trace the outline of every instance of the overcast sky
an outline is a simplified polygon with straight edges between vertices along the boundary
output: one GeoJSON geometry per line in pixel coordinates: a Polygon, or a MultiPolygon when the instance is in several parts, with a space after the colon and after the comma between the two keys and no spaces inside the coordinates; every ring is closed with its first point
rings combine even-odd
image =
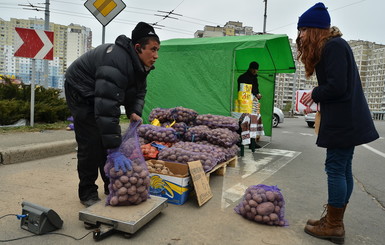
{"type": "MultiPolygon", "coordinates": [[[[144,21],[150,23],[157,23],[162,28],[155,31],[162,40],[177,38],[193,38],[196,30],[203,30],[205,25],[217,25],[222,26],[228,21],[237,21],[242,22],[244,26],[251,26],[255,32],[263,32],[265,0],[156,0],[123,0],[127,7],[113,19],[106,27],[106,42],[113,42],[118,35],[124,34],[130,37],[132,30],[139,21],[144,21]],[[168,19],[157,15],[166,15],[160,11],[173,12],[168,19]]],[[[385,33],[384,29],[385,19],[385,0],[324,0],[323,2],[328,8],[331,16],[332,24],[340,28],[346,40],[362,40],[385,44],[385,33]]],[[[267,0],[267,9],[266,32],[277,34],[285,34],[295,40],[297,32],[296,27],[298,18],[302,13],[319,1],[313,0],[267,0]]],[[[71,23],[78,24],[91,28],[93,32],[93,47],[102,43],[102,25],[88,10],[84,5],[85,0],[50,0],[50,21],[58,24],[67,25],[71,23]]],[[[0,0],[1,18],[8,21],[12,18],[44,18],[44,11],[25,10],[20,4],[31,4],[44,8],[44,0],[0,0]]]]}

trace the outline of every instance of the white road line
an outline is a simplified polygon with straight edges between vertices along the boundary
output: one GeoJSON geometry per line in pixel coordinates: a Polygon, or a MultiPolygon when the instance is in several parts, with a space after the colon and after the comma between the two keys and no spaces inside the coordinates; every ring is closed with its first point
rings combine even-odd
{"type": "Polygon", "coordinates": [[[375,153],[385,158],[385,153],[382,152],[366,144],[363,144],[362,146],[375,153]]]}

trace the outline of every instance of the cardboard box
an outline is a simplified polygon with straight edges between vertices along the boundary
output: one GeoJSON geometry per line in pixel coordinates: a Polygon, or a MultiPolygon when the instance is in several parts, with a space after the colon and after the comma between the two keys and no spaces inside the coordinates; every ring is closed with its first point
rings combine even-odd
{"type": "Polygon", "coordinates": [[[240,90],[238,91],[247,92],[251,93],[252,91],[252,84],[248,84],[242,83],[240,85],[240,90]]]}
{"type": "Polygon", "coordinates": [[[245,92],[239,91],[238,94],[238,100],[248,100],[252,101],[253,99],[253,97],[251,93],[249,92],[245,92]]]}
{"type": "Polygon", "coordinates": [[[189,193],[191,190],[191,184],[190,186],[191,177],[189,174],[189,168],[187,164],[176,163],[158,160],[147,160],[153,164],[158,163],[164,163],[165,166],[169,168],[172,173],[179,176],[175,176],[156,173],[150,173],[151,182],[150,189],[150,195],[160,196],[168,199],[168,202],[173,204],[180,205],[184,204],[187,200],[189,193]]]}

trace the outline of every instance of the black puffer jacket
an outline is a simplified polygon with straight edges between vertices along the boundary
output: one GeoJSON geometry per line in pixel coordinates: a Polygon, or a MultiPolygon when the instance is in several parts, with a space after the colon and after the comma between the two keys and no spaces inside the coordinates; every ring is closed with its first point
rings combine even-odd
{"type": "Polygon", "coordinates": [[[131,40],[122,34],[116,39],[115,44],[103,44],[84,54],[71,64],[66,73],[66,82],[81,96],[88,101],[94,106],[95,118],[101,134],[104,146],[109,149],[118,147],[121,143],[121,129],[119,124],[120,110],[120,106],[124,105],[128,118],[133,112],[141,116],[144,104],[144,100],[146,93],[146,78],[148,74],[140,61],[138,56],[133,47],[131,40]]]}

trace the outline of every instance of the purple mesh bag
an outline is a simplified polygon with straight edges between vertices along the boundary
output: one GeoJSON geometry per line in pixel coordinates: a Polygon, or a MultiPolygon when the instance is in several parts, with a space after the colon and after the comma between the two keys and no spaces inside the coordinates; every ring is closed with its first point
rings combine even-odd
{"type": "Polygon", "coordinates": [[[198,125],[205,125],[211,128],[226,128],[232,131],[237,131],[239,128],[239,120],[236,118],[225,116],[208,114],[204,114],[202,115],[198,115],[195,120],[195,124],[198,125]]]}
{"type": "Polygon", "coordinates": [[[121,170],[115,172],[113,161],[109,156],[104,167],[105,175],[110,178],[109,190],[110,194],[107,196],[106,205],[117,206],[123,206],[136,205],[147,200],[149,197],[150,180],[148,168],[141,151],[137,132],[137,128],[141,121],[135,123],[131,123],[125,134],[123,136],[122,143],[119,148],[119,151],[123,153],[132,163],[132,170],[130,170],[125,173],[121,170]]]}
{"type": "Polygon", "coordinates": [[[187,164],[187,162],[196,161],[201,161],[204,171],[207,172],[211,170],[213,168],[218,164],[218,160],[214,159],[212,155],[207,153],[202,153],[194,152],[180,148],[170,147],[171,148],[166,148],[160,151],[158,155],[158,159],[161,160],[180,163],[187,164]]]}
{"type": "Polygon", "coordinates": [[[231,147],[238,142],[240,138],[238,133],[232,131],[226,128],[217,128],[210,130],[207,134],[207,141],[213,144],[225,147],[231,147]]]}
{"type": "Polygon", "coordinates": [[[239,214],[243,217],[252,221],[259,223],[268,225],[283,226],[288,226],[288,223],[284,216],[285,216],[285,202],[282,194],[280,189],[276,186],[269,186],[261,184],[257,185],[254,185],[247,188],[243,197],[240,203],[234,208],[235,212],[239,214]]]}

